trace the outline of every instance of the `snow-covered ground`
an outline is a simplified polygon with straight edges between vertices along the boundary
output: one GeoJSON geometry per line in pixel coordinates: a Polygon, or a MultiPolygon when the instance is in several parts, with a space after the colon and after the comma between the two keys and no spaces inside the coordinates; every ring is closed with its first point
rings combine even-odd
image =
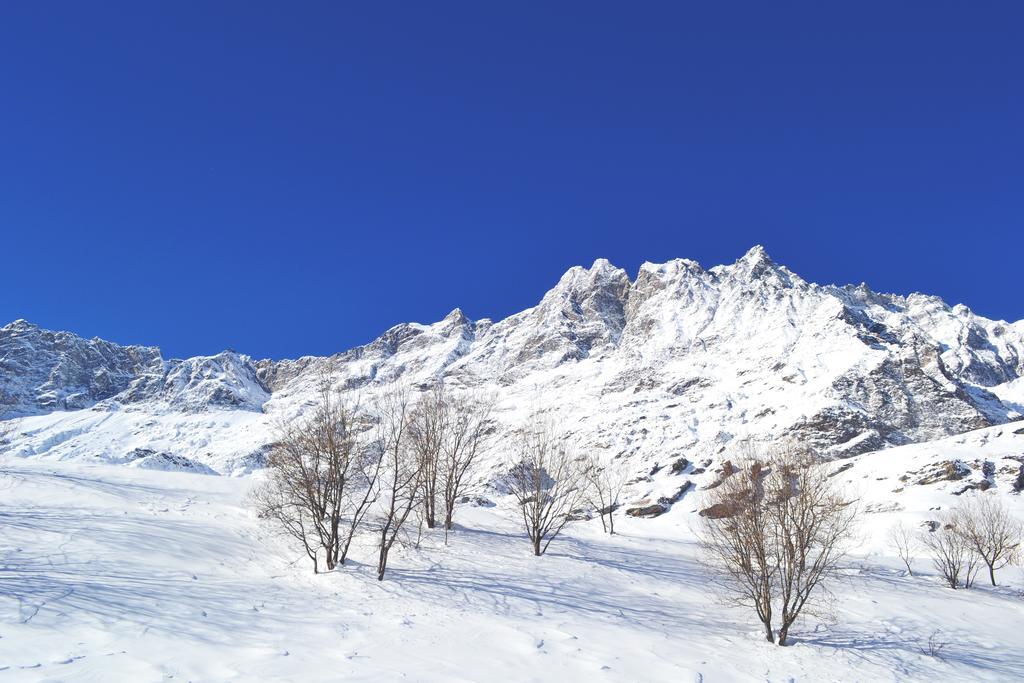
{"type": "MultiPolygon", "coordinates": [[[[316,681],[356,680],[871,681],[1018,680],[1024,665],[1024,574],[1018,567],[1000,572],[1001,587],[954,591],[943,587],[924,558],[915,564],[921,575],[908,578],[887,544],[884,533],[898,518],[917,524],[958,500],[953,494],[973,478],[918,486],[899,477],[944,459],[990,460],[1005,468],[1017,462],[1004,456],[1024,455],[1024,438],[1010,424],[944,440],[859,456],[841,476],[863,497],[862,536],[838,586],[832,618],[810,617],[799,626],[794,647],[768,645],[748,612],[715,603],[690,530],[700,498],[692,493],[657,520],[621,518],[618,537],[603,536],[597,521],[574,523],[543,558],[532,557],[506,499],[491,508],[465,506],[458,511],[460,527],[445,548],[442,534],[425,534],[421,547],[396,550],[385,582],[374,580],[372,540],[362,538],[348,567],[314,577],[307,562],[259,522],[244,503],[254,477],[226,477],[37,458],[6,458],[0,480],[0,679],[27,681],[275,680],[316,681]],[[923,653],[931,635],[946,645],[939,658],[923,653]]],[[[1007,491],[1006,476],[997,473],[995,491],[1019,514],[1024,514],[1024,499],[1007,491]]]]}

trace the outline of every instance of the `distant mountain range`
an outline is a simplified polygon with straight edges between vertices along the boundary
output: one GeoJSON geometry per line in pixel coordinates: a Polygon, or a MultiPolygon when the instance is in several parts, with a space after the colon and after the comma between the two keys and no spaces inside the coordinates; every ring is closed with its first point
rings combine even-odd
{"type": "Polygon", "coordinates": [[[548,409],[581,447],[632,459],[637,469],[678,458],[711,458],[737,438],[794,436],[836,457],[941,437],[1021,418],[1024,412],[1024,322],[992,321],[933,296],[877,294],[865,285],[838,287],[808,283],[755,247],[733,264],[706,269],[690,259],[642,265],[635,279],[605,260],[570,269],[536,306],[499,321],[467,319],[458,308],[434,324],[403,323],[392,328],[371,343],[332,356],[262,361],[232,352],[180,360],[164,360],[158,348],[122,345],[42,329],[20,319],[0,329],[0,401],[11,415],[24,416],[12,441],[16,453],[129,462],[139,449],[202,463],[223,473],[248,471],[273,439],[275,421],[299,414],[312,400],[317,379],[330,367],[343,391],[362,400],[397,381],[418,389],[440,378],[454,388],[469,388],[496,395],[498,430],[513,429],[529,409],[548,409]]]}

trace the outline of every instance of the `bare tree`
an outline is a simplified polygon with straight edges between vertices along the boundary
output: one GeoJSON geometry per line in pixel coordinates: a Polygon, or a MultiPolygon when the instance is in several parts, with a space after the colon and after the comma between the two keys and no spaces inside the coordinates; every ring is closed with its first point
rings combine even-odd
{"type": "MultiPolygon", "coordinates": [[[[330,571],[344,560],[351,537],[342,527],[344,507],[352,488],[357,484],[362,473],[353,410],[334,394],[329,376],[320,381],[318,402],[309,418],[280,425],[278,438],[271,451],[267,465],[267,481],[252,494],[260,516],[275,521],[289,535],[299,542],[314,565],[314,572],[319,572],[319,555],[323,554],[325,567],[330,571]]],[[[353,532],[363,512],[357,504],[349,523],[353,532]]]]}
{"type": "Polygon", "coordinates": [[[919,545],[919,541],[917,533],[912,529],[905,525],[903,521],[899,521],[890,529],[889,536],[890,543],[896,550],[900,558],[906,566],[909,576],[913,576],[912,564],[915,553],[919,545]]]}
{"type": "Polygon", "coordinates": [[[1022,538],[1024,534],[1024,524],[1012,514],[995,495],[981,494],[963,500],[952,512],[951,522],[958,533],[962,535],[968,545],[987,567],[992,586],[996,586],[995,571],[1012,563],[1020,557],[1022,538]]]}
{"type": "Polygon", "coordinates": [[[542,555],[568,522],[582,500],[584,493],[583,467],[567,440],[561,436],[551,423],[536,415],[530,418],[513,443],[513,458],[506,482],[507,488],[520,507],[524,525],[536,556],[542,555]]]}
{"type": "Polygon", "coordinates": [[[778,644],[786,645],[790,628],[806,607],[815,608],[814,599],[827,592],[827,583],[837,575],[840,560],[844,557],[853,535],[856,507],[838,488],[834,488],[826,468],[819,466],[812,454],[805,449],[780,450],[769,462],[772,472],[767,479],[766,493],[773,522],[773,542],[779,562],[779,594],[781,605],[781,626],[778,632],[778,644]]]}
{"type": "Polygon", "coordinates": [[[379,532],[378,580],[383,581],[390,552],[410,514],[420,498],[424,469],[423,464],[410,444],[409,428],[410,406],[408,389],[396,388],[386,393],[375,402],[378,424],[376,446],[382,454],[383,466],[381,490],[381,518],[379,532]]]}
{"type": "Polygon", "coordinates": [[[950,588],[957,589],[961,587],[970,588],[980,565],[980,560],[965,536],[955,525],[955,518],[951,513],[941,517],[938,527],[934,530],[923,531],[919,536],[921,544],[927,551],[934,565],[950,588]]]}
{"type": "Polygon", "coordinates": [[[411,410],[409,429],[410,443],[422,465],[422,494],[425,523],[429,529],[437,526],[437,503],[440,498],[446,533],[452,528],[455,506],[463,492],[467,477],[471,468],[484,448],[489,426],[489,419],[494,401],[488,397],[472,393],[455,395],[440,382],[421,398],[411,410]]]}
{"type": "Polygon", "coordinates": [[[613,460],[607,463],[602,463],[600,458],[595,451],[590,455],[585,464],[586,495],[589,504],[597,510],[602,523],[603,530],[610,534],[614,534],[614,512],[619,505],[621,496],[628,479],[628,473],[621,460],[613,460]]]}
{"type": "Polygon", "coordinates": [[[762,483],[764,467],[750,455],[744,455],[721,482],[706,495],[708,506],[702,512],[701,526],[698,535],[705,562],[709,568],[712,579],[722,590],[718,596],[723,602],[750,607],[754,610],[765,631],[766,640],[775,643],[773,624],[774,610],[773,605],[779,565],[771,529],[773,521],[765,504],[762,483]]]}
{"type": "Polygon", "coordinates": [[[443,384],[439,383],[421,397],[410,411],[408,425],[409,446],[414,451],[422,469],[421,484],[421,495],[423,506],[423,520],[428,528],[436,528],[436,508],[440,463],[442,456],[443,443],[446,438],[450,411],[449,399],[443,384]]]}
{"type": "Polygon", "coordinates": [[[442,441],[441,457],[439,464],[445,520],[446,540],[448,531],[452,529],[456,504],[464,492],[468,477],[479,457],[487,447],[490,430],[490,417],[495,402],[494,397],[473,393],[450,398],[445,437],[442,441]]]}
{"type": "Polygon", "coordinates": [[[783,444],[761,456],[752,451],[745,454],[721,484],[708,493],[711,505],[704,510],[700,539],[706,561],[714,570],[715,579],[726,589],[724,600],[753,607],[765,630],[766,640],[787,645],[791,627],[803,613],[816,611],[825,605],[829,596],[828,585],[838,574],[839,565],[853,536],[856,508],[810,452],[797,445],[783,444]],[[773,632],[773,618],[777,613],[781,622],[777,633],[773,632]]]}
{"type": "Polygon", "coordinates": [[[344,565],[352,541],[363,522],[366,515],[380,495],[380,477],[384,463],[382,451],[373,444],[367,445],[361,444],[356,456],[353,480],[355,486],[351,487],[346,499],[346,512],[348,523],[342,543],[339,563],[344,565]]]}

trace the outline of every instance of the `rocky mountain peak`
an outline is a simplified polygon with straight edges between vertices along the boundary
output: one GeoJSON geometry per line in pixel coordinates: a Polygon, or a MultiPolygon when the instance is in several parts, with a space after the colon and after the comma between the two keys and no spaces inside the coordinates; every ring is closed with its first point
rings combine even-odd
{"type": "Polygon", "coordinates": [[[739,281],[757,284],[767,284],[786,288],[806,285],[806,282],[787,268],[779,265],[769,256],[765,248],[761,245],[755,245],[731,266],[720,266],[713,269],[717,273],[725,274],[739,281]]]}
{"type": "Polygon", "coordinates": [[[460,308],[456,307],[443,318],[442,322],[453,324],[463,324],[470,321],[468,319],[460,308]]]}
{"type": "Polygon", "coordinates": [[[774,266],[774,262],[768,254],[764,246],[760,244],[758,244],[751,247],[737,262],[747,264],[751,266],[765,264],[763,265],[774,266]]]}
{"type": "Polygon", "coordinates": [[[0,332],[7,333],[19,333],[37,330],[41,329],[38,326],[24,319],[17,319],[0,328],[0,332]]]}
{"type": "Polygon", "coordinates": [[[555,286],[545,295],[544,299],[563,298],[567,296],[578,298],[586,297],[588,293],[603,290],[609,290],[613,292],[626,291],[631,283],[628,275],[624,269],[614,266],[606,259],[596,259],[589,269],[582,266],[575,266],[566,271],[555,286]]]}

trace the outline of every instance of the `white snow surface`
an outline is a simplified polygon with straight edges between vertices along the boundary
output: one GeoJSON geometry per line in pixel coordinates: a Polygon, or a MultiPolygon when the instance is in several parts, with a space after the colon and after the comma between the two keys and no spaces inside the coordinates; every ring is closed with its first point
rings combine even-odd
{"type": "Polygon", "coordinates": [[[182,455],[226,474],[246,474],[254,468],[247,458],[273,437],[273,425],[264,414],[241,410],[211,410],[199,413],[82,410],[27,417],[11,421],[15,426],[13,442],[9,449],[15,456],[93,462],[128,463],[131,451],[140,448],[182,455]]]}
{"type": "MultiPolygon", "coordinates": [[[[749,611],[715,603],[690,528],[701,494],[689,494],[666,514],[654,520],[619,518],[620,536],[604,536],[597,520],[574,522],[543,558],[533,557],[507,499],[496,497],[497,507],[461,506],[448,547],[440,533],[427,532],[419,548],[397,548],[384,583],[374,579],[372,537],[359,538],[348,566],[320,576],[254,515],[245,502],[255,477],[219,477],[51,459],[6,457],[0,477],[0,552],[3,562],[0,596],[0,676],[19,681],[399,681],[1013,681],[1024,668],[1024,572],[1014,568],[999,572],[1000,586],[957,591],[944,587],[926,560],[917,559],[914,577],[907,576],[885,541],[885,533],[897,519],[918,525],[959,500],[953,493],[979,478],[985,460],[996,465],[989,492],[962,495],[999,495],[1018,514],[1024,514],[1024,499],[1009,486],[1024,450],[1020,424],[983,429],[939,441],[890,449],[827,465],[847,468],[837,477],[859,495],[864,512],[860,536],[837,587],[833,618],[810,617],[800,623],[791,648],[768,645],[749,611]],[[973,469],[963,480],[919,485],[900,477],[951,459],[959,459],[973,469]],[[939,658],[923,652],[931,634],[946,645],[939,658]]],[[[701,484],[716,476],[711,473],[674,476],[701,484]]]]}

